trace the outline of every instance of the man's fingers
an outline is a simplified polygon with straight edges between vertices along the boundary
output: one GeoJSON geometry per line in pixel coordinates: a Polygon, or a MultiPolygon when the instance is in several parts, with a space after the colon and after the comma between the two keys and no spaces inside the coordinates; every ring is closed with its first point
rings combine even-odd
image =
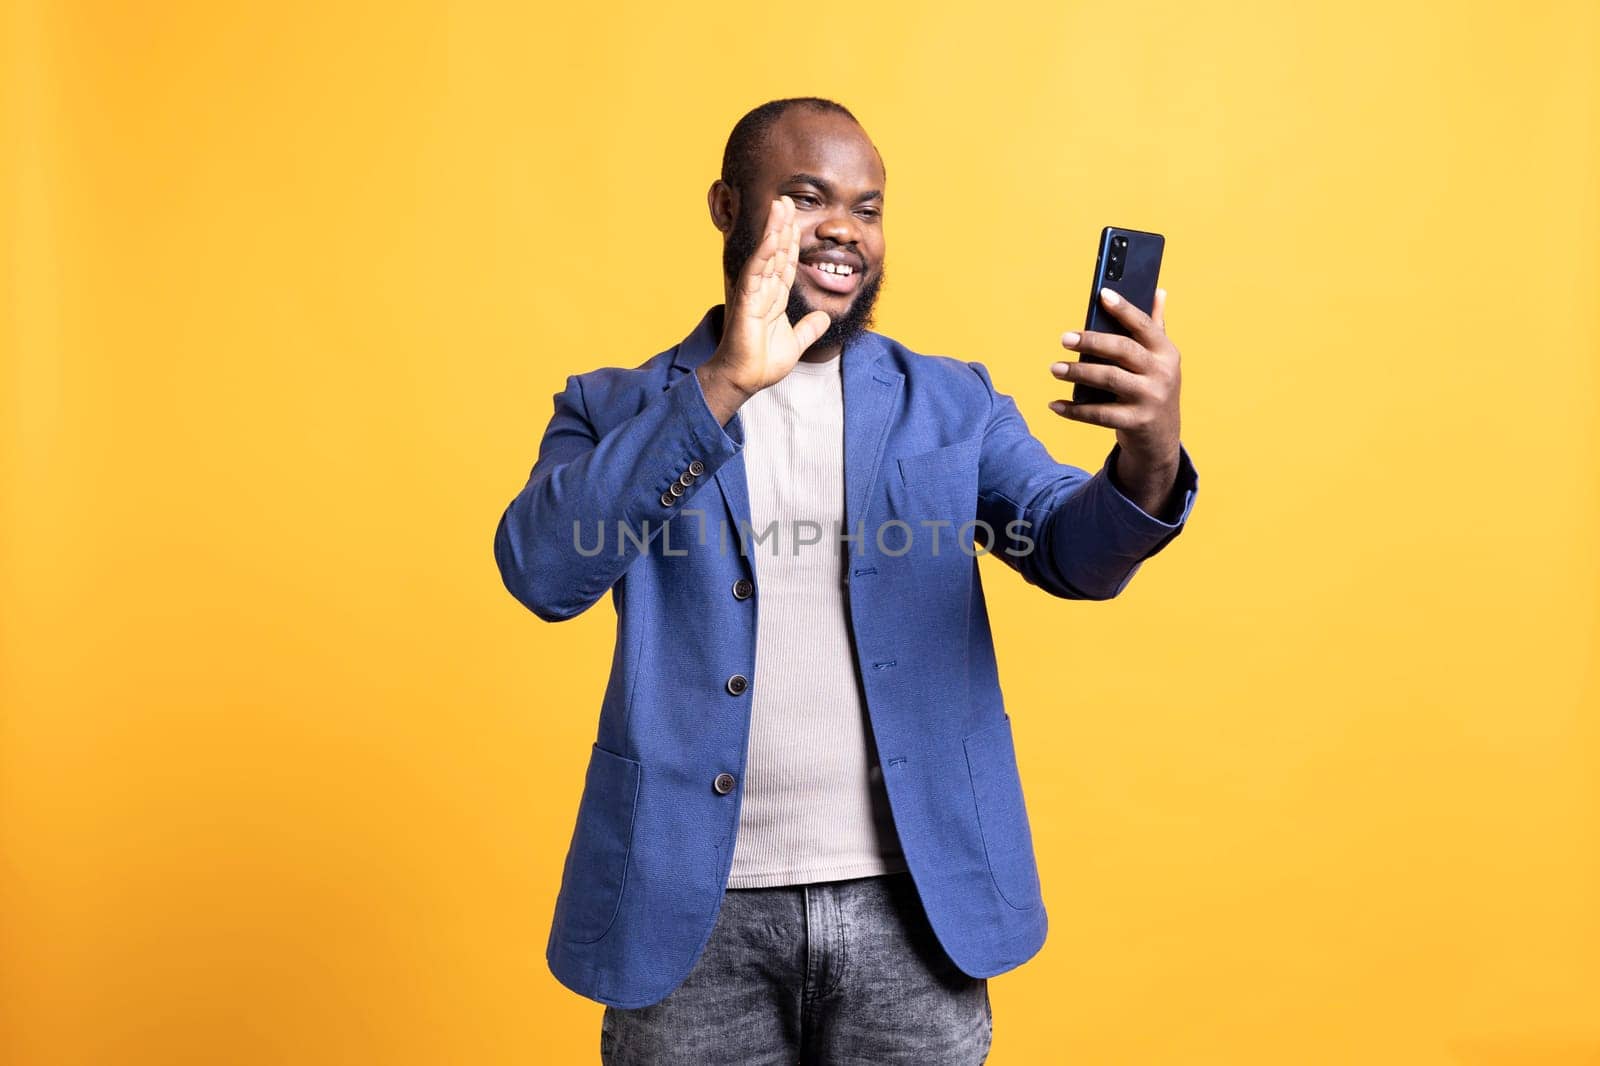
{"type": "Polygon", "coordinates": [[[764,278],[769,278],[781,273],[781,260],[786,244],[783,238],[781,226],[775,226],[771,231],[771,250],[762,265],[762,274],[764,278]]]}
{"type": "Polygon", "coordinates": [[[1129,328],[1134,338],[1147,348],[1154,349],[1161,345],[1164,335],[1148,315],[1119,294],[1107,287],[1102,287],[1100,294],[1101,302],[1113,316],[1129,328]]]}
{"type": "MultiPolygon", "coordinates": [[[[791,244],[789,233],[794,210],[792,200],[786,195],[775,201],[769,226],[775,235],[775,253],[779,256],[787,256],[791,244]]],[[[781,270],[774,270],[774,274],[781,274],[781,270]]]]}
{"type": "MultiPolygon", "coordinates": [[[[741,299],[740,303],[745,303],[755,298],[763,283],[763,276],[760,271],[747,268],[739,283],[739,292],[741,299]]],[[[755,261],[752,256],[752,265],[755,261]]]]}
{"type": "Polygon", "coordinates": [[[1116,334],[1097,331],[1067,332],[1062,338],[1062,345],[1069,349],[1102,357],[1133,372],[1141,372],[1148,369],[1152,356],[1134,339],[1116,334]]]}
{"type": "Polygon", "coordinates": [[[771,259],[778,245],[778,235],[772,228],[769,216],[768,227],[761,241],[744,266],[738,289],[742,296],[749,298],[754,296],[760,290],[764,278],[770,274],[771,259]]]}
{"type": "Polygon", "coordinates": [[[787,267],[786,261],[789,254],[789,245],[786,231],[788,227],[783,227],[780,231],[777,245],[768,265],[766,276],[781,281],[787,267]]]}
{"type": "Polygon", "coordinates": [[[763,238],[751,255],[743,270],[736,290],[739,296],[740,310],[764,318],[768,317],[773,305],[787,302],[774,299],[774,293],[768,290],[777,288],[787,269],[785,261],[789,253],[788,227],[784,220],[786,214],[793,215],[792,201],[784,197],[771,202],[763,238]]]}
{"type": "Polygon", "coordinates": [[[831,321],[830,316],[821,310],[809,313],[792,327],[799,351],[803,353],[826,331],[831,321]]]}
{"type": "Polygon", "coordinates": [[[763,233],[763,237],[744,266],[744,278],[767,276],[771,274],[771,261],[774,254],[781,244],[782,233],[777,220],[777,216],[781,209],[781,201],[773,200],[771,204],[763,233]]]}
{"type": "MultiPolygon", "coordinates": [[[[763,294],[762,315],[769,324],[786,314],[790,289],[793,283],[797,268],[798,248],[798,227],[792,222],[784,222],[780,228],[780,245],[774,257],[777,268],[771,278],[766,280],[768,291],[763,294]]],[[[794,212],[791,206],[790,215],[794,212]]]]}
{"type": "Polygon", "coordinates": [[[1129,405],[1118,403],[1082,403],[1074,401],[1056,400],[1049,404],[1050,408],[1062,417],[1094,425],[1110,428],[1131,428],[1129,405]]]}
{"type": "Polygon", "coordinates": [[[1081,383],[1106,390],[1125,400],[1134,400],[1140,395],[1140,377],[1116,366],[1092,363],[1080,360],[1072,362],[1057,362],[1051,366],[1051,372],[1058,379],[1081,383]]]}
{"type": "Polygon", "coordinates": [[[798,256],[798,224],[791,222],[787,228],[787,244],[788,252],[785,259],[785,267],[782,277],[784,295],[784,302],[787,303],[787,294],[793,284],[797,272],[798,256]]]}
{"type": "Polygon", "coordinates": [[[782,290],[779,294],[779,302],[786,305],[788,291],[795,275],[799,252],[798,245],[798,229],[795,219],[797,210],[791,198],[785,195],[782,199],[784,207],[780,237],[784,251],[785,269],[782,274],[782,290]]]}

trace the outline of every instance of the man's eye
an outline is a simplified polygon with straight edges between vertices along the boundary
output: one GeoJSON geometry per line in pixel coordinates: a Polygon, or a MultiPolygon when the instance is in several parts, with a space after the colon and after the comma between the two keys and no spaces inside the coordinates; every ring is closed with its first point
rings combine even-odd
{"type": "Polygon", "coordinates": [[[816,197],[806,194],[790,194],[791,198],[797,206],[803,202],[808,202],[814,204],[819,202],[816,197]]]}
{"type": "Polygon", "coordinates": [[[864,209],[860,212],[867,217],[872,218],[876,218],[879,216],[880,212],[875,209],[869,209],[864,209]]]}

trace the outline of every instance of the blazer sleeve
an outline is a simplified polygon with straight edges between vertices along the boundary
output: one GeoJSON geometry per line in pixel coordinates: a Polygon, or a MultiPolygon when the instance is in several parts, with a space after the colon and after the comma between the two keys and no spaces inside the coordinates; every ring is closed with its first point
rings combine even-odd
{"type": "Polygon", "coordinates": [[[584,376],[569,376],[564,390],[554,396],[555,407],[527,483],[505,509],[495,532],[495,560],[508,591],[542,620],[557,621],[574,617],[595,603],[610,589],[673,516],[689,508],[691,500],[721,466],[744,447],[743,427],[737,412],[724,428],[710,411],[696,373],[687,373],[661,391],[638,412],[600,436],[585,401],[584,376]],[[690,483],[671,504],[663,504],[663,492],[685,475],[690,483]]]}
{"type": "Polygon", "coordinates": [[[1092,475],[1084,468],[1056,462],[1028,429],[1011,396],[996,391],[986,367],[976,362],[968,364],[980,378],[991,402],[980,453],[978,515],[993,531],[990,549],[1031,583],[1061,598],[1093,600],[1112,599],[1124,589],[1144,561],[1159,552],[1182,531],[1193,508],[1198,488],[1197,472],[1181,440],[1175,493],[1182,497],[1181,513],[1171,523],[1150,515],[1118,489],[1109,473],[1121,447],[1115,443],[1099,471],[1092,475]]]}

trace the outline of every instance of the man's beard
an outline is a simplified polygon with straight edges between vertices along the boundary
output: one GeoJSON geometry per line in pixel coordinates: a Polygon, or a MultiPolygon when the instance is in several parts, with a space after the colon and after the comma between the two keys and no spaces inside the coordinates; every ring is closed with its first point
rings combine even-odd
{"type": "MultiPolygon", "coordinates": [[[[841,351],[873,324],[874,305],[884,278],[883,265],[881,261],[855,293],[853,301],[842,315],[830,314],[830,322],[826,331],[813,343],[813,348],[839,345],[841,351]]],[[[736,280],[761,242],[762,234],[758,231],[755,219],[746,215],[742,207],[732,232],[725,241],[723,255],[725,278],[736,280]]],[[[787,313],[791,325],[815,310],[825,310],[807,303],[796,265],[797,276],[789,291],[787,313]]]]}

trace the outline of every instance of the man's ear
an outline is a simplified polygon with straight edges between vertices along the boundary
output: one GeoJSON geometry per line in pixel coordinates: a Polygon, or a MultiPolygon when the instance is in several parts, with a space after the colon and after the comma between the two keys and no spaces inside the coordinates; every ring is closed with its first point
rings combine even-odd
{"type": "Polygon", "coordinates": [[[708,191],[707,202],[713,224],[725,236],[731,233],[738,209],[738,192],[719,178],[712,183],[708,191]]]}

